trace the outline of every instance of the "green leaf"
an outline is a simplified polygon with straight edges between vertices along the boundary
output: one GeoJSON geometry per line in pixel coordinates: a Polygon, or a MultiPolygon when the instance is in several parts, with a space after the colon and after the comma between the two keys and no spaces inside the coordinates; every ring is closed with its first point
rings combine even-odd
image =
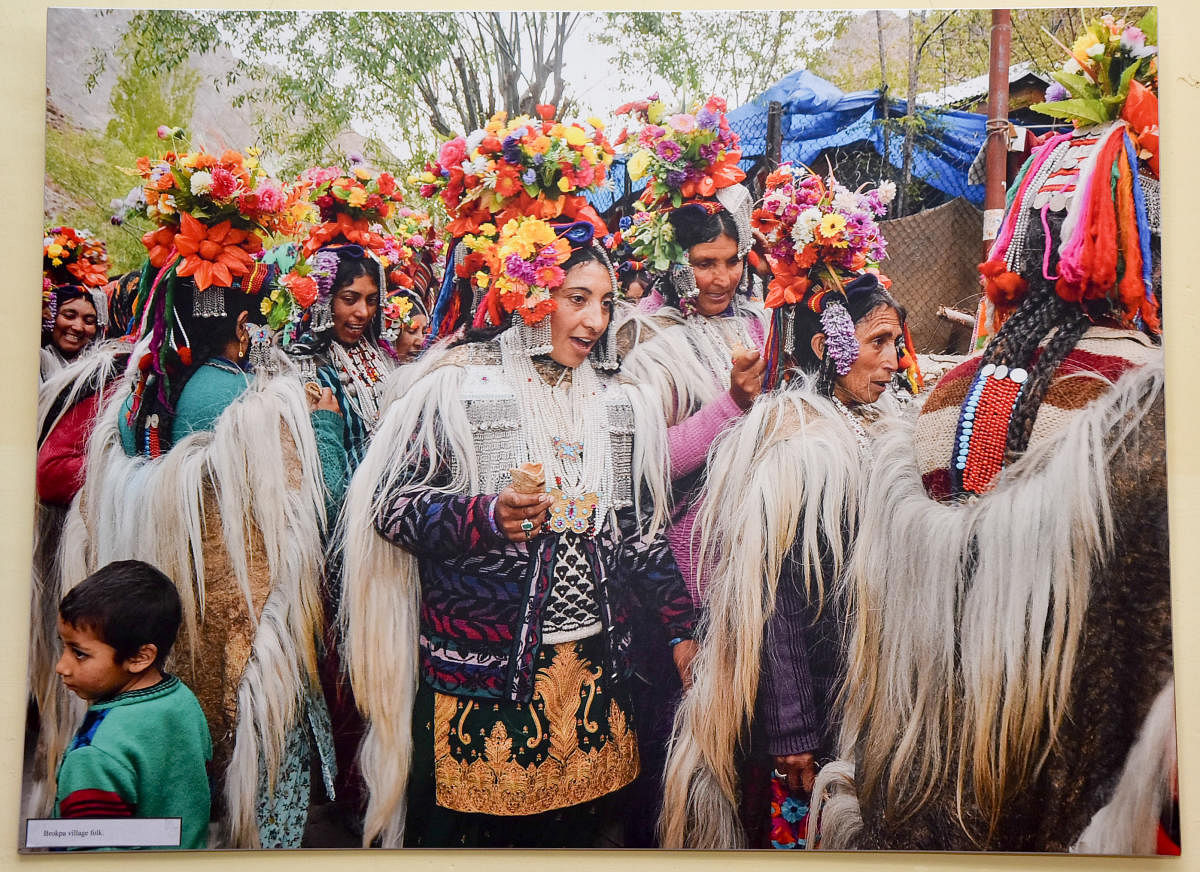
{"type": "Polygon", "coordinates": [[[1103,104],[1098,100],[1071,99],[1050,103],[1042,103],[1034,104],[1029,108],[1042,114],[1057,118],[1079,119],[1096,124],[1111,120],[1111,114],[1105,111],[1103,104]]]}
{"type": "Polygon", "coordinates": [[[1137,59],[1124,70],[1121,77],[1117,94],[1121,102],[1127,97],[1131,81],[1141,65],[1142,59],[1137,59]]]}
{"type": "Polygon", "coordinates": [[[1073,97],[1084,99],[1098,99],[1101,95],[1099,88],[1082,74],[1071,74],[1058,70],[1051,73],[1052,78],[1062,84],[1073,97]]]}
{"type": "Polygon", "coordinates": [[[1157,45],[1157,11],[1156,7],[1151,7],[1135,25],[1142,30],[1145,35],[1147,45],[1157,45]]]}

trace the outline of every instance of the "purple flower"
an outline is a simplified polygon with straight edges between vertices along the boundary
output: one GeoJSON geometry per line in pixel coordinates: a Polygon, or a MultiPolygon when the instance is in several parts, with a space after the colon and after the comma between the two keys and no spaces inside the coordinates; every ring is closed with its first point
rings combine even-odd
{"type": "Polygon", "coordinates": [[[536,172],[532,169],[526,169],[521,176],[522,182],[527,185],[531,185],[535,182],[537,177],[536,172]]]}
{"type": "Polygon", "coordinates": [[[660,141],[656,149],[658,156],[663,160],[669,163],[676,161],[682,155],[682,148],[678,143],[670,139],[665,139],[660,141]]]}
{"type": "Polygon", "coordinates": [[[667,173],[665,181],[668,186],[672,188],[680,188],[687,179],[687,175],[684,171],[672,170],[667,173]]]}
{"type": "Polygon", "coordinates": [[[543,165],[546,156],[542,153],[536,153],[533,158],[533,162],[535,166],[539,167],[543,165]]]}
{"type": "Polygon", "coordinates": [[[708,130],[714,130],[718,128],[720,119],[718,114],[705,107],[700,110],[696,116],[697,123],[700,128],[708,130]]]}
{"type": "Polygon", "coordinates": [[[854,322],[844,306],[837,302],[829,302],[819,317],[826,340],[826,352],[833,361],[838,376],[846,376],[859,354],[859,345],[854,329],[854,322]]]}
{"type": "Polygon", "coordinates": [[[522,153],[520,148],[518,139],[513,136],[509,136],[503,142],[502,146],[503,156],[506,161],[511,164],[518,165],[522,162],[522,153]]]}
{"type": "Polygon", "coordinates": [[[509,255],[505,262],[505,271],[511,277],[526,284],[533,284],[536,279],[536,270],[533,264],[529,263],[515,253],[509,255]]]}
{"type": "Polygon", "coordinates": [[[714,162],[718,157],[720,150],[720,145],[715,142],[703,145],[699,149],[699,156],[710,162],[714,162]]]}
{"type": "Polygon", "coordinates": [[[362,154],[357,152],[352,152],[347,155],[347,158],[351,166],[355,166],[364,163],[364,158],[362,154]]]}
{"type": "Polygon", "coordinates": [[[1047,86],[1044,99],[1046,103],[1063,101],[1068,98],[1068,90],[1060,83],[1056,81],[1047,86]]]}

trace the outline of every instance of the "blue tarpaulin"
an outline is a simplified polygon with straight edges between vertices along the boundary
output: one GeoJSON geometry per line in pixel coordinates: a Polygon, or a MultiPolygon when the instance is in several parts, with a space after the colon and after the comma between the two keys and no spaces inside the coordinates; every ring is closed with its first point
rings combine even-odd
{"type": "MultiPolygon", "coordinates": [[[[740,135],[744,169],[751,170],[756,160],[765,154],[768,106],[776,100],[782,107],[782,161],[810,165],[826,149],[866,142],[883,155],[883,136],[880,95],[877,90],[846,93],[805,69],[792,72],[750,102],[728,113],[730,126],[740,135]]],[[[978,207],[983,205],[984,186],[967,184],[968,171],[986,138],[984,114],[940,110],[926,114],[926,129],[913,148],[912,175],[951,197],[962,196],[978,207]]],[[[611,207],[627,190],[638,191],[645,185],[644,179],[628,184],[625,164],[627,156],[619,156],[610,169],[611,187],[587,197],[600,213],[611,207]]],[[[903,136],[893,130],[886,158],[899,172],[903,161],[903,136]]],[[[906,114],[906,101],[889,100],[889,115],[894,118],[906,114]]],[[[824,167],[812,167],[822,173],[824,167]]]]}
{"type": "MultiPolygon", "coordinates": [[[[823,150],[865,141],[883,155],[883,128],[875,122],[882,118],[879,90],[846,93],[805,69],[792,72],[750,102],[729,113],[729,124],[740,136],[744,168],[765,153],[768,105],[776,101],[782,105],[782,161],[810,165],[823,150]]],[[[986,139],[984,114],[940,110],[926,114],[927,127],[913,149],[912,175],[951,197],[962,196],[979,207],[983,203],[983,186],[967,184],[967,171],[986,139]]],[[[902,165],[903,136],[892,131],[886,160],[898,170],[902,165]]],[[[906,115],[906,101],[889,100],[890,117],[906,115]]]]}

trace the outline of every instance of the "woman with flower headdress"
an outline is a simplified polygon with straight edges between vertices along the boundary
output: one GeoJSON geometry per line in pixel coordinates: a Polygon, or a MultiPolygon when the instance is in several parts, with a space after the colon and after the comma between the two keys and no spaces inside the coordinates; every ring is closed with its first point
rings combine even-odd
{"type": "MultiPolygon", "coordinates": [[[[351,681],[369,726],[359,758],[370,790],[363,844],[595,846],[601,828],[618,822],[617,793],[639,774],[638,745],[629,710],[630,618],[636,603],[657,613],[682,667],[692,652],[692,609],[661,532],[661,468],[649,463],[663,437],[661,418],[635,387],[613,375],[617,367],[611,325],[615,274],[589,220],[550,223],[538,214],[562,217],[564,201],[562,165],[592,142],[598,155],[608,146],[596,126],[554,121],[549,106],[542,119],[497,119],[473,148],[484,162],[532,163],[537,155],[559,156],[528,203],[516,205],[516,192],[490,201],[497,210],[486,244],[476,237],[464,243],[480,267],[469,274],[480,299],[464,339],[429,351],[401,373],[406,401],[391,406],[348,492],[343,527],[346,587],[342,606],[351,681]]],[[[590,170],[584,189],[604,179],[590,170]]],[[[460,222],[471,206],[450,213],[460,222]]]]}
{"type": "Polygon", "coordinates": [[[429,317],[424,304],[415,291],[401,288],[390,293],[383,307],[383,329],[381,333],[381,346],[397,364],[413,362],[421,351],[429,331],[429,317]]]}
{"type": "Polygon", "coordinates": [[[644,122],[628,167],[631,178],[649,177],[636,214],[622,225],[622,234],[649,268],[661,276],[657,286],[638,306],[638,315],[622,326],[622,343],[631,346],[622,364],[631,377],[656,388],[669,425],[668,453],[676,507],[669,534],[671,546],[695,602],[700,603],[691,537],[695,514],[691,504],[701,479],[708,447],[719,431],[746,411],[760,391],[765,362],[761,358],[766,322],[762,309],[747,297],[750,277],[744,266],[752,244],[750,193],[742,186],[737,135],[729,128],[723,100],[712,96],[696,114],[668,115],[658,98],[618,108],[618,114],[631,113],[644,122]]]}
{"type": "Polygon", "coordinates": [[[763,206],[754,212],[755,227],[764,235],[771,272],[767,305],[774,312],[768,350],[768,392],[713,444],[696,532],[706,608],[692,683],[677,712],[666,772],[661,834],[665,847],[719,847],[804,847],[803,800],[822,761],[830,758],[835,734],[834,695],[844,670],[843,629],[847,607],[837,581],[857,527],[860,494],[871,455],[868,429],[882,408],[895,407],[890,392],[894,375],[915,366],[901,308],[874,271],[885,250],[875,219],[884,213],[875,191],[834,197],[835,184],[808,185],[809,175],[785,165],[769,177],[763,206]],[[791,207],[815,189],[829,193],[811,198],[809,209],[857,222],[862,232],[853,238],[805,240],[794,228],[804,211],[791,207]],[[774,768],[769,785],[755,775],[774,768]],[[771,828],[764,824],[770,791],[771,828]]]}
{"type": "Polygon", "coordinates": [[[1076,130],[1050,138],[1033,153],[1015,184],[999,234],[981,270],[985,283],[982,351],[941,377],[913,424],[896,423],[878,438],[860,534],[847,578],[856,604],[838,765],[826,767],[830,812],[819,820],[822,844],[831,847],[1127,853],[1178,852],[1171,839],[1175,752],[1159,292],[1152,263],[1157,220],[1152,11],[1135,27],[1107,16],[1090,23],[1058,78],[1084,97],[1040,107],[1050,114],[1076,118],[1076,130]],[[1131,118],[1132,102],[1150,115],[1131,118]]]}
{"type": "Polygon", "coordinates": [[[322,452],[330,467],[325,473],[331,494],[331,508],[338,503],[345,486],[365,452],[381,415],[384,381],[393,368],[393,361],[379,348],[382,314],[387,288],[386,238],[371,224],[388,220],[400,198],[393,177],[385,172],[374,175],[359,165],[349,174],[335,167],[309,169],[302,173],[299,182],[310,190],[307,196],[319,211],[320,222],[312,227],[302,245],[296,265],[281,280],[281,286],[265,306],[271,327],[285,326],[285,345],[314,396],[319,396],[341,415],[343,463],[322,452]]]}
{"type": "Polygon", "coordinates": [[[76,358],[98,335],[103,336],[108,320],[107,298],[101,289],[108,281],[107,273],[108,263],[104,243],[86,232],[63,226],[51,228],[45,233],[43,250],[44,256],[42,302],[41,376],[43,380],[64,364],[76,358]]]}
{"type": "Polygon", "coordinates": [[[214,743],[214,807],[224,843],[237,847],[299,846],[307,814],[314,741],[327,784],[331,777],[324,710],[316,674],[323,491],[308,403],[294,378],[269,378],[270,342],[257,321],[274,268],[257,260],[263,231],[288,230],[285,194],[240,153],[227,151],[218,158],[201,151],[141,159],[147,215],[159,225],[143,239],[149,251],[133,312],[139,338],[127,377],[128,393],[102,410],[89,446],[87,482],[69,512],[58,562],[65,587],[111,560],[135,558],[154,563],[177,582],[185,619],[170,667],[195,691],[208,720],[214,743]]]}

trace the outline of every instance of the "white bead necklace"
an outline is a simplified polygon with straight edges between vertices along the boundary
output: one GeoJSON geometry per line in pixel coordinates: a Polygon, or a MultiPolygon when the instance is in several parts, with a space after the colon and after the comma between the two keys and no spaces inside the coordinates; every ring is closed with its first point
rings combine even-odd
{"type": "Polygon", "coordinates": [[[846,419],[853,431],[861,454],[865,457],[871,457],[870,441],[866,430],[856,415],[836,397],[831,395],[830,399],[841,415],[846,419]]]}
{"type": "Polygon", "coordinates": [[[587,358],[573,370],[570,385],[566,388],[550,386],[538,372],[513,330],[503,332],[499,339],[504,370],[512,379],[520,413],[520,425],[529,460],[542,463],[547,475],[547,491],[555,498],[547,525],[555,533],[571,531],[581,534],[593,534],[600,528],[609,509],[614,491],[613,464],[607,409],[604,400],[604,387],[587,358]]]}
{"type": "Polygon", "coordinates": [[[726,391],[730,386],[732,363],[732,346],[736,341],[746,348],[752,348],[753,344],[745,325],[745,320],[737,315],[729,316],[707,316],[697,313],[686,318],[684,322],[689,332],[689,336],[700,360],[726,391]]]}

